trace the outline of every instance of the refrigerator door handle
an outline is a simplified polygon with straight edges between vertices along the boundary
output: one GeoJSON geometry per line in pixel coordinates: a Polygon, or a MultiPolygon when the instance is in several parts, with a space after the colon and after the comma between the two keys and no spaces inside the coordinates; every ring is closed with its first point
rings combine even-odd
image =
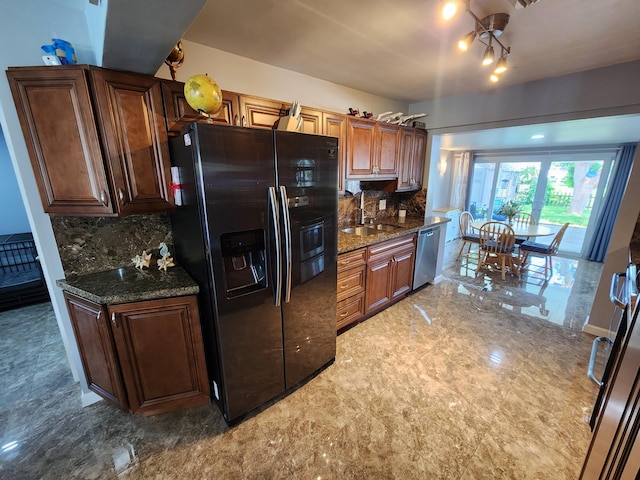
{"type": "Polygon", "coordinates": [[[290,302],[291,290],[292,252],[292,243],[291,224],[288,206],[288,199],[285,185],[280,185],[280,197],[282,209],[283,222],[285,238],[286,271],[286,285],[284,302],[286,303],[290,302]]]}
{"type": "Polygon", "coordinates": [[[281,257],[282,253],[280,233],[277,194],[275,187],[269,187],[268,193],[269,195],[269,206],[270,204],[274,228],[274,233],[276,256],[276,270],[275,291],[274,306],[280,306],[282,294],[282,259],[281,257]]]}

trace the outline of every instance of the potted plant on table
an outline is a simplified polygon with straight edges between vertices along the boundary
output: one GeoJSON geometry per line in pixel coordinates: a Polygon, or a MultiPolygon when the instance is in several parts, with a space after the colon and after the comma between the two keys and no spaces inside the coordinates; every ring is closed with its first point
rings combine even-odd
{"type": "Polygon", "coordinates": [[[500,206],[499,211],[498,209],[498,214],[506,216],[508,220],[508,224],[511,225],[513,224],[513,219],[521,210],[521,206],[517,201],[508,200],[500,206]]]}

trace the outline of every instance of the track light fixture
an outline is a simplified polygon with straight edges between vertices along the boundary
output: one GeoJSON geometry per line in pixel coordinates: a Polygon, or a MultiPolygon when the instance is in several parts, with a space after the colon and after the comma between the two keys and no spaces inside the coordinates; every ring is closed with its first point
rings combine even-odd
{"type": "Polygon", "coordinates": [[[500,46],[500,53],[498,60],[490,78],[493,83],[499,81],[499,75],[507,70],[507,61],[506,57],[511,53],[510,48],[505,46],[498,38],[503,32],[509,21],[509,15],[505,13],[498,13],[489,15],[481,19],[474,14],[470,8],[470,0],[445,0],[442,9],[442,15],[443,19],[448,20],[452,18],[463,4],[465,10],[474,20],[474,29],[462,37],[458,42],[458,48],[462,51],[467,51],[476,38],[480,42],[486,46],[482,59],[482,65],[487,66],[494,62],[495,58],[494,43],[500,46]]]}

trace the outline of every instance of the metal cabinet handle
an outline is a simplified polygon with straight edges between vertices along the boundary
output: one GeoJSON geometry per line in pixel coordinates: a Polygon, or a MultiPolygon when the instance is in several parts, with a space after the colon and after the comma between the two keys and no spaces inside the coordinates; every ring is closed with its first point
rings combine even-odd
{"type": "Polygon", "coordinates": [[[124,192],[122,188],[118,188],[118,195],[121,203],[124,202],[124,192]]]}
{"type": "Polygon", "coordinates": [[[344,290],[344,289],[348,288],[349,285],[347,284],[342,284],[341,286],[340,284],[340,289],[344,290]]]}
{"type": "Polygon", "coordinates": [[[101,203],[105,206],[108,206],[107,202],[107,198],[106,193],[103,189],[100,194],[100,199],[101,203]]]}
{"type": "Polygon", "coordinates": [[[602,386],[602,379],[598,379],[595,375],[595,367],[599,345],[600,342],[604,341],[611,346],[614,343],[607,337],[598,337],[593,341],[592,348],[588,368],[588,377],[595,382],[598,386],[602,386]]]}
{"type": "Polygon", "coordinates": [[[347,316],[348,314],[348,312],[344,312],[340,314],[340,317],[343,318],[347,316]]]}
{"type": "Polygon", "coordinates": [[[101,318],[102,311],[100,309],[97,313],[96,318],[98,322],[101,318]]]}
{"type": "Polygon", "coordinates": [[[111,319],[111,321],[115,327],[118,327],[116,317],[116,313],[114,312],[112,312],[111,319]]]}
{"type": "Polygon", "coordinates": [[[342,260],[341,263],[341,265],[348,265],[350,262],[350,260],[342,260]]]}
{"type": "Polygon", "coordinates": [[[621,277],[626,277],[626,272],[619,272],[613,274],[610,288],[610,301],[618,307],[623,309],[626,308],[626,302],[624,302],[619,298],[618,289],[619,281],[621,277]]]}
{"type": "Polygon", "coordinates": [[[246,123],[246,119],[244,115],[243,114],[241,121],[241,126],[245,127],[247,126],[246,123]]]}
{"type": "Polygon", "coordinates": [[[239,118],[237,114],[234,115],[234,119],[233,121],[234,125],[239,126],[240,124],[239,118]]]}

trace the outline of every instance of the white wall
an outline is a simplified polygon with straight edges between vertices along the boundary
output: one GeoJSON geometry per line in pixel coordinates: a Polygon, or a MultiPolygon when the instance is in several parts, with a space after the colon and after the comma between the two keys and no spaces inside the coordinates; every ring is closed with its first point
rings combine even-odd
{"type": "MultiPolygon", "coordinates": [[[[55,284],[56,279],[65,278],[49,217],[44,213],[36,183],[6,75],[0,75],[0,125],[4,133],[13,166],[43,269],[58,324],[74,378],[80,381],[85,400],[96,398],[89,391],[83,374],[79,355],[61,290],[55,284]]],[[[79,63],[94,63],[95,59],[83,10],[77,6],[87,2],[68,2],[52,4],[38,0],[22,0],[18,2],[3,2],[2,13],[4,21],[0,33],[0,41],[5,47],[0,54],[0,70],[5,71],[9,66],[42,65],[41,45],[51,43],[51,38],[61,38],[73,43],[79,63]]]]}
{"type": "MultiPolygon", "coordinates": [[[[182,40],[185,57],[183,65],[177,69],[176,80],[184,82],[193,74],[206,74],[214,79],[223,90],[289,102],[297,99],[305,106],[341,113],[347,113],[349,107],[378,114],[386,111],[405,112],[409,110],[409,104],[387,99],[288,70],[266,64],[191,42],[182,40]]],[[[167,79],[171,78],[168,66],[164,65],[157,71],[156,76],[167,79]]]]}
{"type": "Polygon", "coordinates": [[[7,234],[30,232],[31,230],[15,174],[13,168],[2,130],[0,128],[0,205],[5,206],[0,213],[0,235],[7,234]]]}
{"type": "Polygon", "coordinates": [[[410,113],[427,112],[428,116],[423,119],[430,131],[437,133],[468,131],[505,126],[520,125],[640,112],[640,89],[636,86],[640,75],[640,61],[636,61],[563,76],[535,81],[503,88],[497,88],[488,92],[441,98],[431,101],[411,104],[410,113]]]}

